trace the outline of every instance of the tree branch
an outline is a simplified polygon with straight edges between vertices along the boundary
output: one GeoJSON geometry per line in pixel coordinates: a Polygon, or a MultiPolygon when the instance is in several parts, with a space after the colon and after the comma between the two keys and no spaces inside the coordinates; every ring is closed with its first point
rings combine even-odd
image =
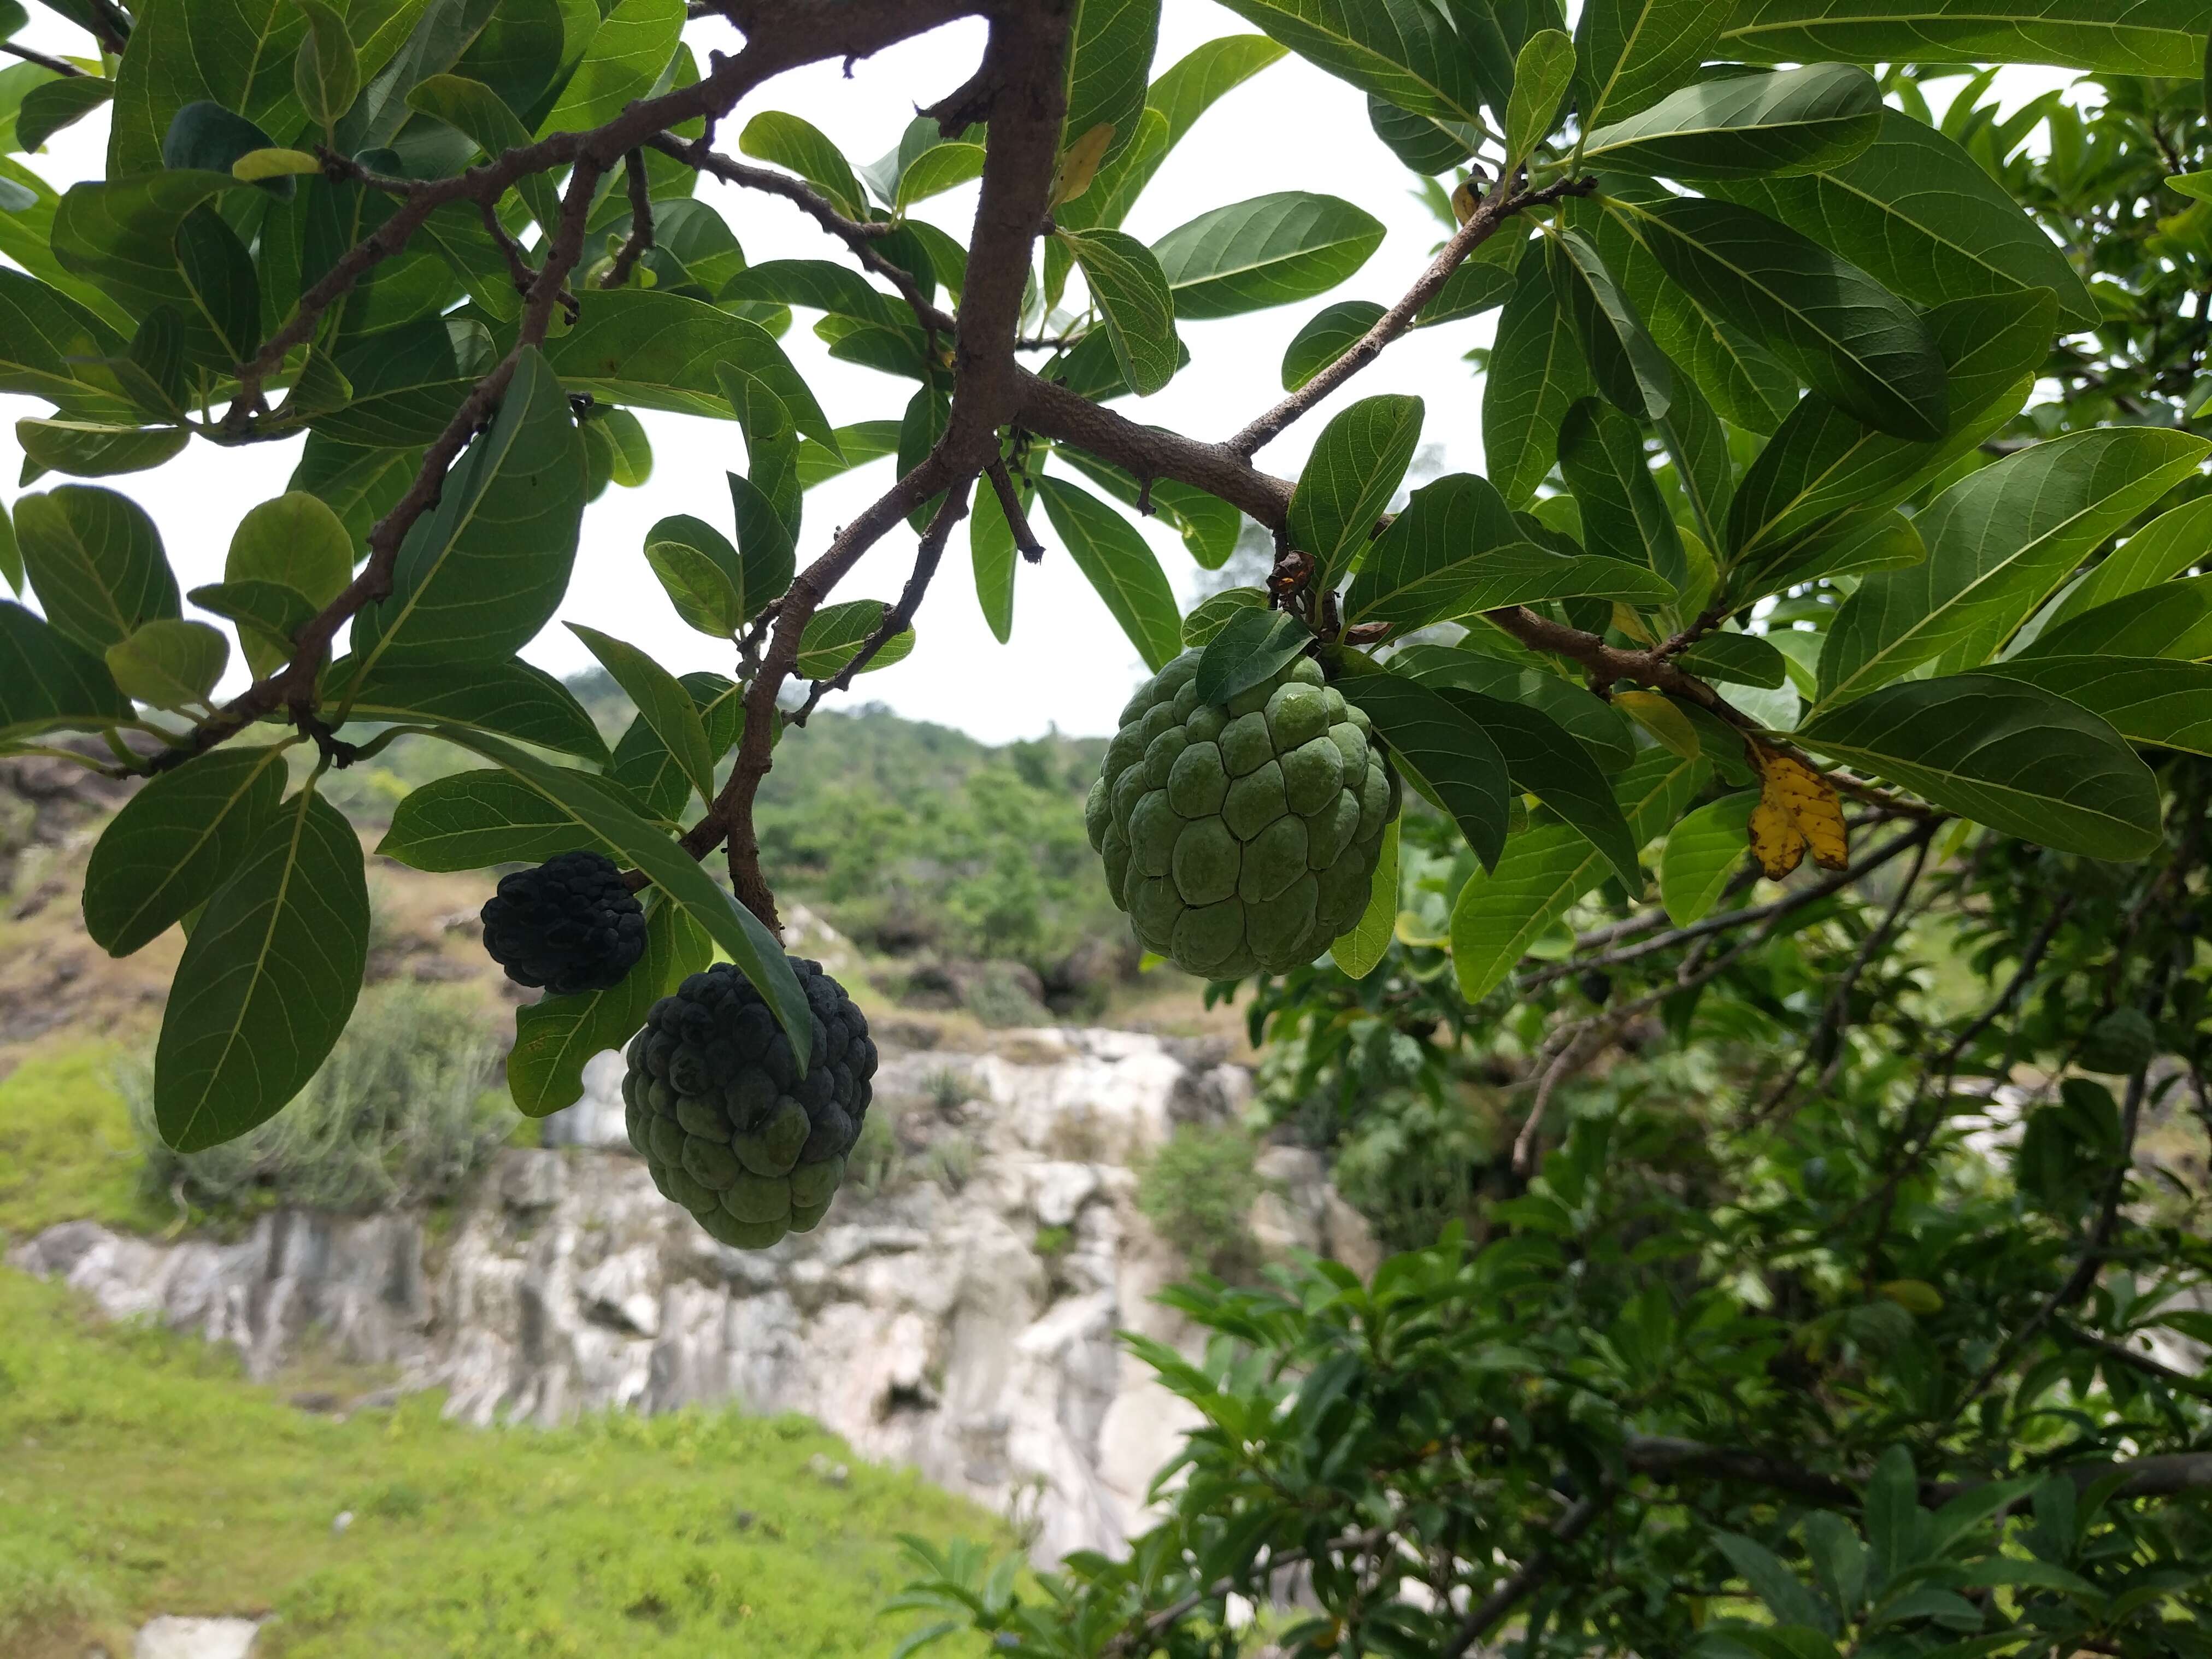
{"type": "Polygon", "coordinates": [[[1016,545],[1025,560],[1033,564],[1042,560],[1046,550],[1030,525],[1018,490],[1003,459],[994,459],[986,470],[986,475],[999,501],[1016,545]]]}
{"type": "Polygon", "coordinates": [[[1246,460],[1346,380],[1380,356],[1383,349],[1411,328],[1419,311],[1441,290],[1454,271],[1508,219],[1528,208],[1549,204],[1568,196],[1586,195],[1596,186],[1595,179],[1565,179],[1534,191],[1514,192],[1504,179],[1480,200],[1469,221],[1451,238],[1408,291],[1356,342],[1297,391],[1226,441],[1223,447],[1246,460]]]}
{"type": "Polygon", "coordinates": [[[638,260],[654,246],[654,222],[648,177],[642,149],[632,149],[624,156],[628,192],[632,217],[632,230],[599,284],[604,289],[619,289],[628,283],[638,260]]]}
{"type": "Polygon", "coordinates": [[[1573,1541],[1589,1528],[1609,1500],[1610,1493],[1595,1494],[1579,1500],[1550,1530],[1548,1547],[1536,1551],[1465,1617],[1453,1636],[1439,1651],[1439,1659],[1460,1659],[1508,1615],[1518,1603],[1544,1583],[1556,1566],[1556,1549],[1573,1541]]]}
{"type": "Polygon", "coordinates": [[[20,44],[13,40],[0,40],[0,51],[49,70],[57,75],[68,77],[87,77],[87,71],[61,58],[20,44]]]}

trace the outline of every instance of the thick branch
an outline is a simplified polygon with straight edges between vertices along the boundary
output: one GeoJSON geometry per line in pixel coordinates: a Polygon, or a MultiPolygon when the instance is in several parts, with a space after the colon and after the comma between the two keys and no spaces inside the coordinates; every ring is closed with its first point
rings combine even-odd
{"type": "Polygon", "coordinates": [[[1004,459],[994,459],[986,470],[986,475],[996,495],[1015,544],[1024,559],[1033,564],[1042,560],[1046,550],[1030,526],[1017,489],[1004,459]]]}
{"type": "Polygon", "coordinates": [[[1279,529],[1285,520],[1291,489],[1291,483],[1260,471],[1226,447],[1137,423],[1062,386],[1017,370],[1020,397],[1017,418],[1022,426],[1056,442],[1069,444],[1115,463],[1144,482],[1163,477],[1188,483],[1232,504],[1270,529],[1279,529]]]}
{"type": "Polygon", "coordinates": [[[0,51],[49,70],[59,76],[70,77],[85,77],[87,71],[63,59],[11,40],[0,40],[0,51]]]}

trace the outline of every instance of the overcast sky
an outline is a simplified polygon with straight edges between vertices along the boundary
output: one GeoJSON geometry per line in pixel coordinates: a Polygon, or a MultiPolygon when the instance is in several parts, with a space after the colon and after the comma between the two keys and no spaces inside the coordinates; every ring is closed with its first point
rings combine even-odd
{"type": "MultiPolygon", "coordinates": [[[[1389,234],[1366,266],[1334,294],[1269,312],[1182,325],[1193,362],[1158,395],[1119,405],[1134,418],[1202,437],[1222,438],[1280,396],[1281,352],[1300,323],[1334,299],[1396,300],[1429,258],[1442,228],[1414,195],[1413,178],[1370,132],[1360,93],[1289,56],[1218,102],[1170,157],[1126,226],[1147,242],[1208,209],[1293,188],[1345,197],[1384,222],[1389,234]]],[[[905,715],[945,723],[994,743],[1059,728],[1082,734],[1108,732],[1143,665],[1080,574],[1055,546],[1040,567],[1019,568],[1012,645],[998,645],[975,600],[963,526],[921,609],[915,653],[897,667],[865,678],[850,700],[878,699],[905,715]]],[[[686,511],[726,526],[731,514],[724,471],[744,466],[742,441],[733,423],[640,411],[654,445],[654,476],[642,490],[610,489],[587,510],[574,578],[562,614],[631,640],[678,671],[732,668],[729,648],[682,625],[641,556],[645,531],[663,515],[686,511]]],[[[757,110],[788,110],[823,128],[857,167],[890,149],[915,111],[964,81],[978,59],[982,25],[958,23],[854,64],[848,79],[835,62],[782,76],[759,90],[722,127],[726,149],[757,110]]],[[[163,469],[106,481],[152,513],[184,587],[218,580],[233,528],[249,507],[283,491],[298,441],[227,450],[198,442],[163,469]]],[[[1448,470],[1480,469],[1479,386],[1462,355],[1488,340],[1495,313],[1406,339],[1257,458],[1261,465],[1293,477],[1330,410],[1346,401],[1384,392],[1415,392],[1427,402],[1424,445],[1440,446],[1448,470]]],[[[802,311],[782,343],[836,424],[898,416],[913,383],[830,359],[802,311]]],[[[842,258],[845,250],[781,200],[702,181],[755,263],[778,258],[842,258]]],[[[800,560],[817,556],[836,528],[892,480],[887,459],[809,493],[800,560]]],[[[1211,0],[1176,0],[1166,8],[1155,75],[1203,40],[1249,28],[1211,0]]],[[[107,134],[105,112],[57,136],[31,165],[58,186],[98,174],[107,134]]],[[[895,598],[914,550],[904,531],[878,544],[836,596],[895,598]]],[[[12,434],[15,418],[49,411],[35,399],[0,397],[0,496],[13,500],[21,459],[12,434]]],[[[588,666],[589,655],[556,620],[524,653],[556,673],[588,666]]],[[[967,240],[974,185],[926,203],[920,214],[967,240]]],[[[1200,574],[1174,536],[1156,529],[1150,535],[1178,592],[1188,595],[1200,574]]],[[[39,10],[25,42],[78,52],[84,40],[39,10]]],[[[689,34],[700,57],[731,39],[726,25],[706,19],[689,34]]]]}

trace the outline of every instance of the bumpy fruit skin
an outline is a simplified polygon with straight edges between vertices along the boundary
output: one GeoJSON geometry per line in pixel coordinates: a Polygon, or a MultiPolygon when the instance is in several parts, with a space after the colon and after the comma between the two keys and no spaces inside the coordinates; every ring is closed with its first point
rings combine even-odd
{"type": "Polygon", "coordinates": [[[618,983],[641,959],[646,948],[646,923],[641,907],[611,860],[597,852],[580,850],[557,855],[536,867],[505,876],[481,911],[485,949],[515,983],[563,995],[607,989],[618,983]]]}
{"type": "Polygon", "coordinates": [[[623,1091],[629,1135],[662,1194],[687,1209],[719,1241],[739,1249],[766,1249],[791,1231],[809,1231],[828,1209],[870,1103],[878,1057],[865,1016],[817,963],[793,958],[793,966],[811,1006],[812,1038],[806,1075],[799,1078],[791,1042],[758,991],[730,963],[688,976],[675,994],[657,1002],[629,1049],[623,1091]]]}
{"type": "Polygon", "coordinates": [[[1318,664],[1304,657],[1224,705],[1200,704],[1194,683],[1198,650],[1170,661],[1129,701],[1085,806],[1091,842],[1104,859],[1109,888],[1144,945],[1190,973],[1219,980],[1286,969],[1310,962],[1358,920],[1367,903],[1383,829],[1399,810],[1399,786],[1365,714],[1326,683],[1318,664]]]}

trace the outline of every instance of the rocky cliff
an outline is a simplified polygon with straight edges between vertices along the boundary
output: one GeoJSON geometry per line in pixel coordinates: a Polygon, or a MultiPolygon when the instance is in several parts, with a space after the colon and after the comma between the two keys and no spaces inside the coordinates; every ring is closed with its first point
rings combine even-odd
{"type": "MultiPolygon", "coordinates": [[[[819,1230],[750,1255],[718,1246],[658,1194],[623,1139],[616,1055],[592,1062],[585,1100],[546,1124],[550,1149],[507,1151],[455,1217],[272,1212],[238,1241],[146,1242],[83,1222],[52,1228],[12,1253],[13,1266],[68,1279],[112,1315],[148,1316],[238,1346],[253,1374],[266,1377],[311,1334],[347,1359],[397,1367],[406,1389],[445,1389],[447,1413],[482,1425],[549,1424],[594,1409],[654,1412],[718,1402],[812,1415],[872,1459],[902,1462],[1015,1519],[1042,1562],[1080,1547],[1114,1549],[1143,1522],[1145,1489],[1189,1419],[1115,1340],[1122,1328],[1183,1345],[1189,1334],[1152,1296],[1182,1269],[1136,1209],[1134,1166],[1179,1123],[1231,1115],[1248,1097],[1247,1074],[1198,1046],[1122,1032],[1056,1029],[1006,1035],[988,1053],[953,1054],[900,1045],[893,1030],[877,1092],[899,1130],[869,1190],[848,1184],[819,1230]]],[[[1283,1147],[1262,1155],[1270,1188],[1251,1218],[1263,1246],[1329,1253],[1364,1271],[1374,1245],[1310,1154],[1283,1147]]]]}

